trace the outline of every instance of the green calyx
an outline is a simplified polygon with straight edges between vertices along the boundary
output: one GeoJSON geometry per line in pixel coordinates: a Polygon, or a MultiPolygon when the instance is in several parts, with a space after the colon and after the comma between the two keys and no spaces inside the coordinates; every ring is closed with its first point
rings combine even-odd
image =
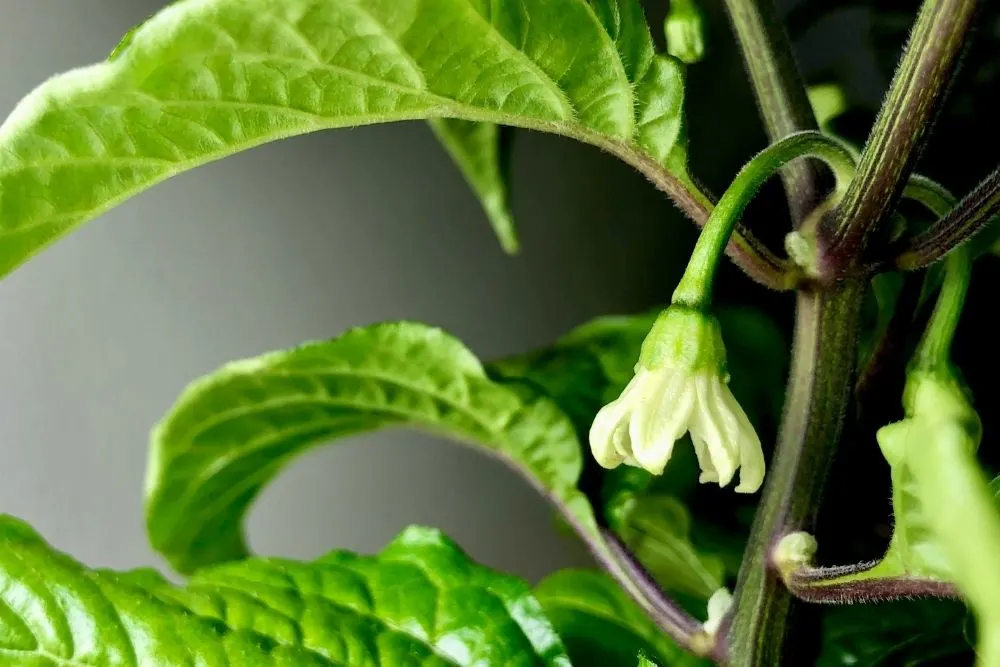
{"type": "Polygon", "coordinates": [[[904,409],[907,416],[938,421],[948,420],[961,422],[972,421],[978,422],[978,416],[971,404],[966,389],[954,371],[947,369],[926,370],[914,369],[908,375],[903,400],[904,409]]]}
{"type": "Polygon", "coordinates": [[[658,317],[643,343],[636,370],[654,370],[667,367],[681,369],[692,372],[705,372],[726,376],[726,352],[719,321],[710,314],[686,305],[674,304],[663,311],[658,317]]]}
{"type": "Polygon", "coordinates": [[[940,426],[951,425],[961,429],[967,434],[972,453],[978,446],[982,431],[980,418],[972,406],[967,391],[953,368],[939,366],[932,368],[913,368],[908,374],[903,397],[903,405],[906,419],[886,426],[879,430],[877,438],[881,451],[891,466],[905,465],[909,456],[906,443],[914,436],[930,433],[940,426]]]}

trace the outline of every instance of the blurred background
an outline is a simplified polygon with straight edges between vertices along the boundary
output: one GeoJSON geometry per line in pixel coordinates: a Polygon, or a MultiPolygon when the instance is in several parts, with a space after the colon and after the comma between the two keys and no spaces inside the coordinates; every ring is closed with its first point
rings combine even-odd
{"type": "MultiPolygon", "coordinates": [[[[485,360],[540,346],[595,315],[641,311],[668,299],[696,234],[644,179],[596,150],[557,138],[518,132],[513,143],[512,193],[523,249],[516,258],[503,255],[476,201],[426,125],[410,123],[328,132],[272,144],[180,176],[124,204],[51,248],[0,284],[0,511],[25,518],[60,548],[94,566],[160,565],[144,538],[141,500],[148,431],[189,381],[232,359],[336,335],[353,326],[406,317],[451,330],[485,360]]],[[[373,552],[410,522],[443,528],[481,562],[535,579],[560,565],[587,563],[583,548],[555,528],[548,505],[507,469],[468,449],[409,432],[393,430],[319,449],[297,460],[258,501],[249,524],[250,542],[258,552],[310,558],[335,547],[373,552]]],[[[124,33],[166,3],[154,0],[0,0],[0,107],[4,116],[35,85],[55,73],[104,58],[124,33]]],[[[765,145],[746,78],[717,3],[707,2],[712,21],[709,58],[689,70],[689,113],[693,171],[718,193],[747,158],[765,145]]],[[[867,47],[868,13],[848,7],[816,25],[804,20],[795,41],[811,83],[839,76],[853,99],[874,106],[889,74],[867,47]]],[[[761,303],[787,330],[792,306],[788,296],[765,294],[732,269],[722,275],[723,300],[761,303]]],[[[750,212],[780,242],[787,214],[774,188],[750,212]]],[[[657,40],[666,2],[650,2],[649,14],[657,40]]]]}

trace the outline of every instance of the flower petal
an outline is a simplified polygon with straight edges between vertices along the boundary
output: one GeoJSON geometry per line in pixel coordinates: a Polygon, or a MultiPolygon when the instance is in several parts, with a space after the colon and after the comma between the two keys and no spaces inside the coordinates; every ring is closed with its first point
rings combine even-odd
{"type": "Polygon", "coordinates": [[[661,474],[670,458],[676,441],[687,431],[689,419],[694,406],[695,396],[687,375],[681,372],[675,372],[665,378],[657,402],[642,406],[635,417],[642,419],[639,430],[644,436],[642,441],[633,440],[633,455],[641,467],[654,474],[661,474]]]}
{"type": "Polygon", "coordinates": [[[629,422],[629,435],[633,443],[645,443],[650,441],[650,431],[658,412],[658,407],[665,393],[676,380],[678,374],[668,369],[654,372],[642,370],[638,373],[644,375],[644,382],[635,388],[632,394],[634,398],[632,416],[629,422]]]}
{"type": "Polygon", "coordinates": [[[627,426],[629,406],[623,396],[603,407],[597,414],[589,432],[589,440],[592,453],[595,459],[603,468],[615,468],[623,462],[624,458],[615,439],[623,423],[627,426]]]}
{"type": "Polygon", "coordinates": [[[719,476],[713,465],[706,445],[704,439],[692,431],[691,438],[701,473],[699,477],[699,483],[719,482],[719,476]]]}
{"type": "Polygon", "coordinates": [[[726,407],[738,424],[738,444],[740,463],[740,480],[734,491],[739,493],[754,493],[761,487],[764,478],[766,465],[760,440],[745,412],[739,404],[727,386],[722,388],[726,407]]]}
{"type": "Polygon", "coordinates": [[[721,381],[717,376],[701,374],[696,378],[695,383],[697,390],[697,402],[691,422],[692,438],[700,438],[707,449],[720,486],[726,486],[732,479],[739,463],[737,442],[728,440],[731,430],[726,423],[728,415],[723,416],[724,410],[720,410],[722,397],[718,392],[716,385],[721,386],[721,381]]]}

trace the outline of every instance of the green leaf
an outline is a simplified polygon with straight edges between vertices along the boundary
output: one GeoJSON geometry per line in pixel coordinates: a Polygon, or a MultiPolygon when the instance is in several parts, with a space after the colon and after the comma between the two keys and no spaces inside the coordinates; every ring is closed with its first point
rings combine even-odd
{"type": "Polygon", "coordinates": [[[574,665],[578,667],[607,667],[632,664],[640,652],[668,667],[689,667],[709,664],[685,652],[660,630],[611,579],[600,573],[582,570],[566,570],[555,573],[541,582],[534,592],[546,614],[567,646],[574,665]]]}
{"type": "Polygon", "coordinates": [[[960,603],[941,600],[917,600],[867,605],[857,605],[830,607],[823,615],[823,645],[816,667],[915,667],[926,664],[955,667],[972,666],[972,652],[963,635],[965,608],[960,603]]]}
{"type": "Polygon", "coordinates": [[[660,176],[704,201],[686,174],[683,123],[683,68],[677,61],[653,54],[644,24],[639,28],[636,0],[589,3],[585,0],[525,0],[515,3],[488,3],[478,0],[215,0],[181,0],[164,9],[132,33],[110,61],[54,77],[24,99],[0,129],[0,275],[6,274],[53,240],[148,187],[188,169],[273,140],[324,129],[412,119],[449,118],[509,125],[561,134],[602,147],[635,164],[657,163],[667,170],[660,176]]]}
{"type": "Polygon", "coordinates": [[[848,110],[847,96],[842,87],[836,83],[826,83],[810,86],[807,91],[809,101],[816,117],[817,123],[824,131],[831,131],[831,122],[848,110]]]}
{"type": "Polygon", "coordinates": [[[691,597],[698,601],[707,601],[715,591],[723,586],[726,569],[723,559],[713,554],[699,553],[691,540],[691,517],[685,505],[675,497],[666,494],[623,490],[610,499],[605,511],[610,525],[663,589],[669,592],[680,593],[691,597]]]}
{"type": "Polygon", "coordinates": [[[518,251],[519,245],[515,223],[509,206],[506,149],[505,143],[502,139],[502,129],[494,124],[443,118],[431,120],[430,125],[455,162],[478,197],[498,239],[505,252],[513,254],[518,251]]]}
{"type": "Polygon", "coordinates": [[[435,328],[406,321],[354,329],[338,338],[229,364],[190,385],[167,416],[154,428],[147,479],[147,526],[152,543],[179,571],[188,572],[202,566],[247,555],[241,524],[247,509],[262,488],[297,455],[332,439],[395,426],[418,427],[476,445],[514,465],[558,504],[573,514],[580,530],[597,531],[589,504],[575,486],[582,467],[581,449],[569,419],[548,398],[492,383],[477,358],[456,339],[435,328]]]}
{"type": "MultiPolygon", "coordinates": [[[[499,128],[492,123],[442,119],[431,120],[432,127],[462,171],[470,185],[477,195],[505,251],[512,254],[518,250],[518,244],[514,221],[509,207],[508,196],[506,146],[499,128]]],[[[655,53],[653,44],[640,2],[636,0],[588,0],[607,37],[614,41],[626,76],[632,85],[636,85],[652,70],[655,53]]],[[[682,139],[674,139],[673,159],[679,174],[683,174],[686,161],[682,139]]],[[[663,82],[653,78],[643,82],[641,93],[651,99],[662,91],[654,90],[663,82]]],[[[652,120],[661,110],[648,115],[646,120],[652,120]]],[[[668,136],[675,134],[674,128],[666,128],[668,136]]],[[[672,86],[674,81],[670,78],[667,83],[672,86]]],[[[678,107],[678,117],[683,111],[678,107]]]]}
{"type": "Polygon", "coordinates": [[[200,571],[181,589],[149,570],[121,574],[91,570],[51,548],[35,531],[16,519],[0,516],[0,663],[11,666],[111,667],[268,665],[294,667],[332,667],[344,665],[379,665],[384,667],[474,665],[569,666],[567,652],[525,583],[473,564],[457,546],[436,530],[412,526],[374,558],[338,551],[310,563],[273,559],[255,559],[200,571]]]}

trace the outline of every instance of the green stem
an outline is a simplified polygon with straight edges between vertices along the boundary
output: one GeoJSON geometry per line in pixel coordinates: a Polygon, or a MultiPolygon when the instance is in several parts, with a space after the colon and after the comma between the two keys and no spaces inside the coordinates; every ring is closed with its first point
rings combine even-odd
{"type": "Polygon", "coordinates": [[[932,316],[912,362],[915,367],[927,369],[946,367],[950,362],[951,345],[960,319],[971,276],[971,261],[967,249],[961,248],[947,256],[944,277],[939,296],[932,316]]]}
{"type": "MultiPolygon", "coordinates": [[[[603,136],[595,134],[568,135],[607,151],[638,171],[663,193],[667,194],[683,213],[702,228],[714,207],[714,202],[690,176],[679,177],[673,174],[651,157],[628,142],[606,140],[603,136]]],[[[789,290],[794,284],[789,275],[789,263],[780,258],[741,224],[737,228],[726,250],[727,255],[745,274],[758,283],[775,290],[789,290]]]]}
{"type": "MultiPolygon", "coordinates": [[[[972,259],[968,248],[961,247],[946,257],[944,276],[934,311],[911,363],[911,367],[928,370],[947,368],[950,364],[950,354],[951,346],[961,315],[971,276],[972,259]]],[[[926,178],[914,177],[905,187],[904,196],[919,202],[939,217],[946,216],[956,205],[956,198],[942,186],[926,178]]]]}
{"type": "MultiPolygon", "coordinates": [[[[785,29],[771,0],[726,0],[726,7],[741,48],[743,58],[753,86],[759,110],[771,141],[776,141],[796,132],[819,129],[785,29]]],[[[804,162],[788,166],[783,171],[782,176],[793,219],[796,224],[800,224],[817,204],[819,180],[815,165],[804,162]]]]}
{"type": "Polygon", "coordinates": [[[824,252],[824,273],[835,279],[866,259],[865,254],[872,237],[881,227],[900,195],[958,67],[961,54],[973,22],[978,0],[925,0],[901,62],[860,159],[857,176],[845,196],[836,214],[825,219],[823,234],[831,245],[824,252]]]}
{"type": "Polygon", "coordinates": [[[846,189],[854,173],[854,161],[849,150],[833,139],[817,132],[803,132],[785,138],[762,151],[743,167],[712,212],[699,237],[684,274],[673,295],[673,303],[704,309],[710,305],[715,274],[722,254],[736,225],[750,201],[765,181],[786,164],[798,158],[813,157],[825,161],[833,171],[836,181],[835,197],[841,196],[846,189]]]}
{"type": "Polygon", "coordinates": [[[762,665],[803,664],[798,662],[782,662],[786,647],[786,624],[793,600],[771,558],[772,548],[787,534],[799,531],[811,532],[825,481],[841,432],[844,416],[850,401],[861,303],[866,285],[861,281],[848,280],[822,291],[799,291],[791,376],[781,428],[762,497],[744,556],[735,592],[735,610],[727,637],[731,667],[758,667],[762,665]]]}

